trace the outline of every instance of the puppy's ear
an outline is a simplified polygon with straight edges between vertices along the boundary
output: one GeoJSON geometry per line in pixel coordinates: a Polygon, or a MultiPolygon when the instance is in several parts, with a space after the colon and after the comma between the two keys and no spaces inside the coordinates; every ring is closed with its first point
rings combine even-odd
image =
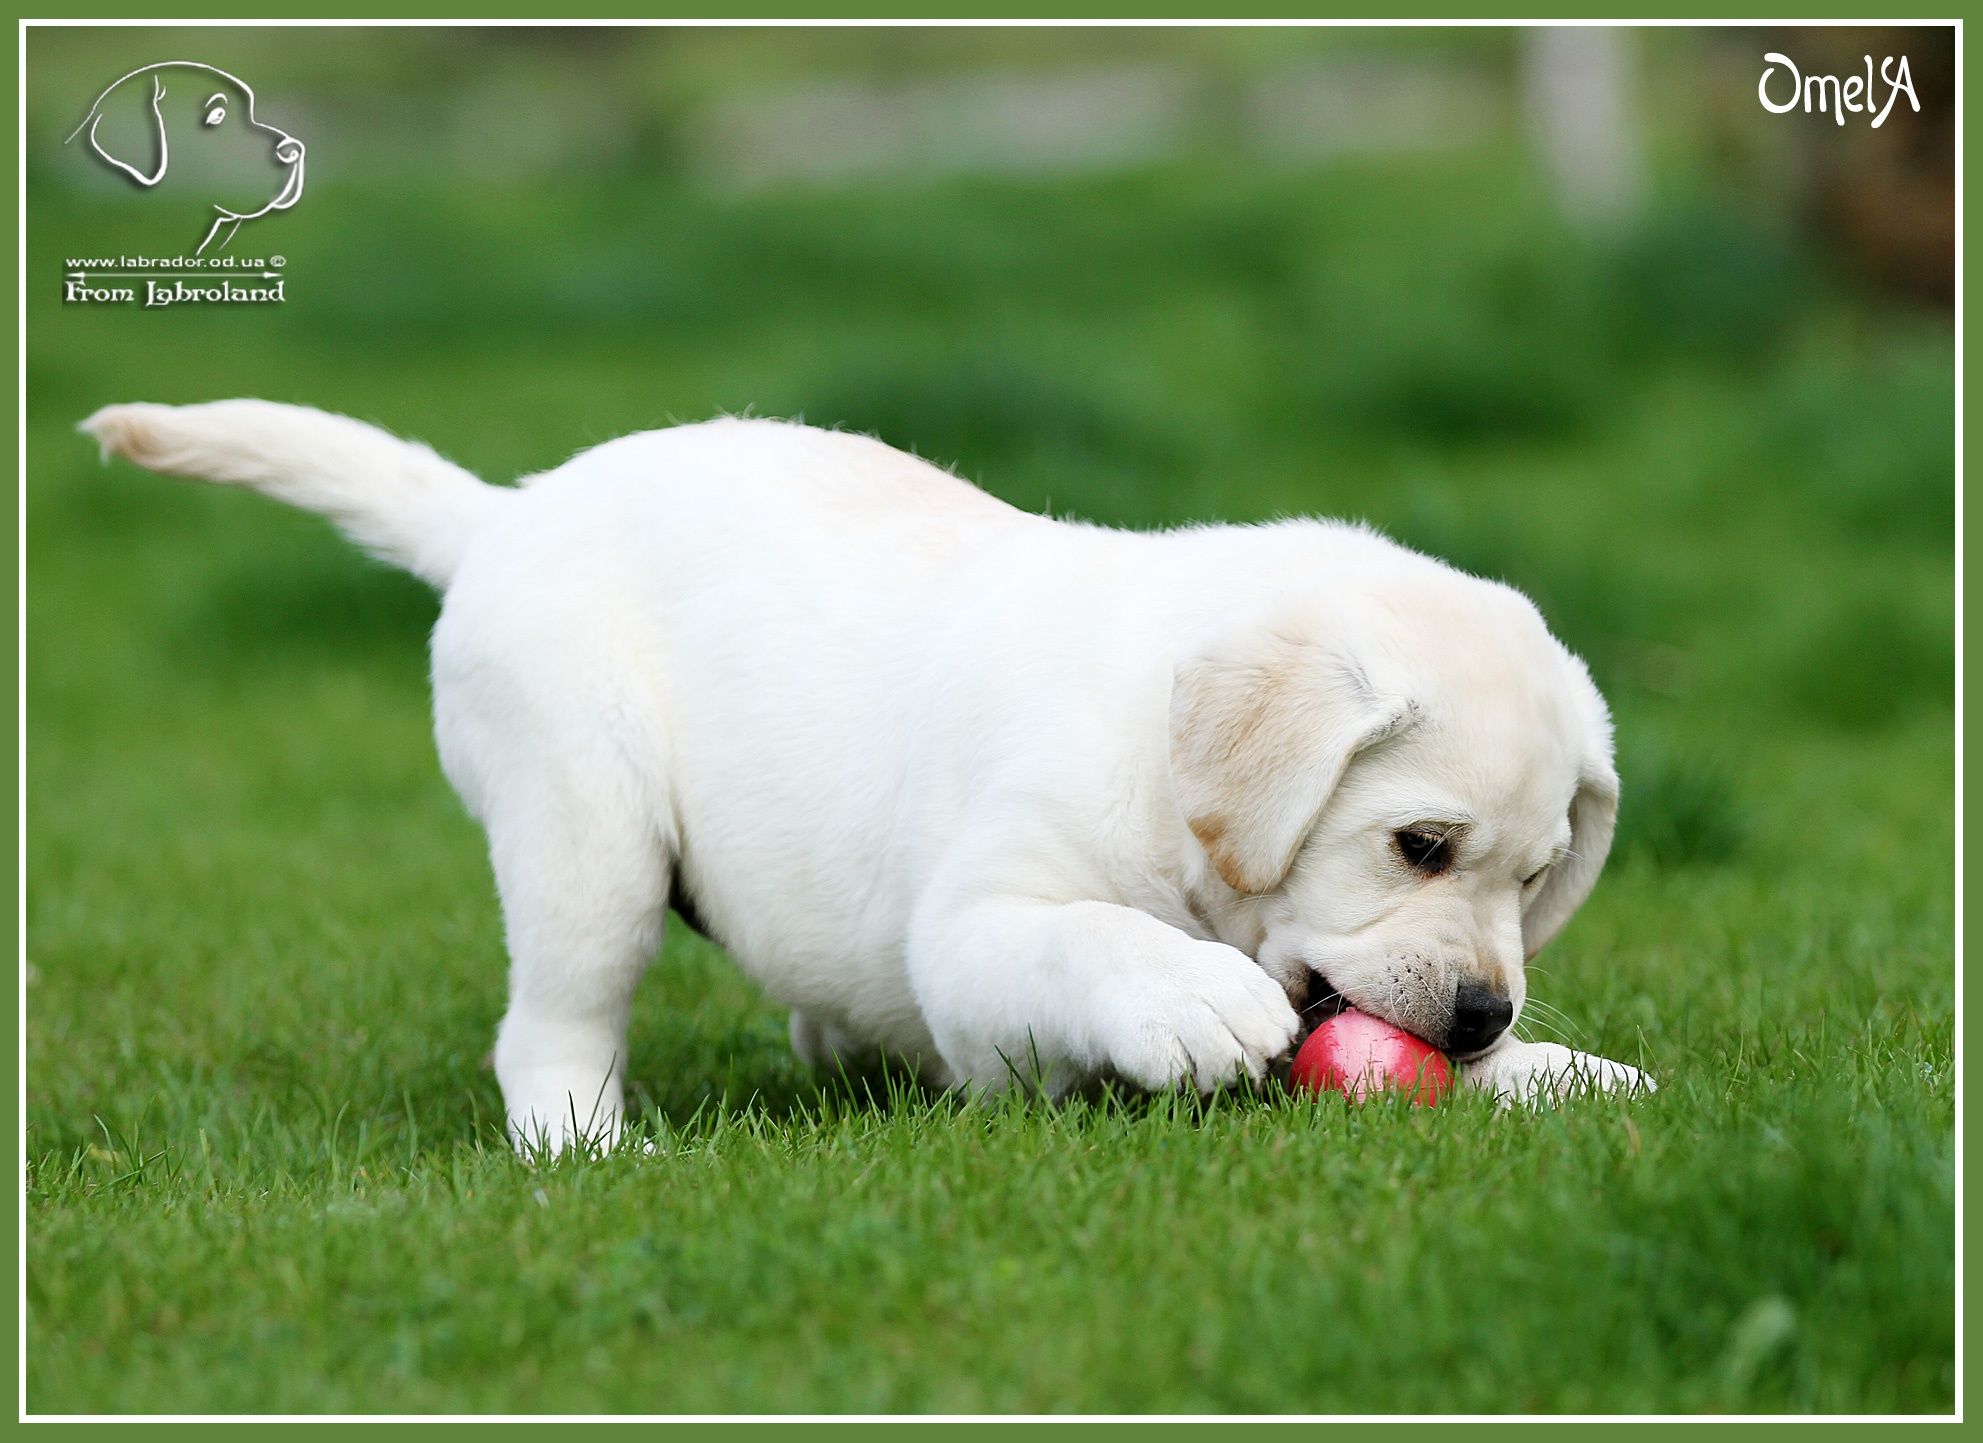
{"type": "Polygon", "coordinates": [[[1178,810],[1224,881],[1240,893],[1263,894],[1280,882],[1350,762],[1358,753],[1404,730],[1413,715],[1407,703],[1378,695],[1356,664],[1322,646],[1281,635],[1254,633],[1243,641],[1187,660],[1174,673],[1169,718],[1170,771],[1178,810]]]}
{"type": "Polygon", "coordinates": [[[1559,932],[1591,892],[1612,846],[1621,787],[1613,759],[1612,730],[1607,708],[1583,668],[1577,664],[1578,684],[1590,709],[1590,737],[1582,777],[1570,807],[1571,836],[1568,854],[1554,867],[1523,914],[1524,954],[1531,959],[1559,932]]]}
{"type": "Polygon", "coordinates": [[[89,143],[99,156],[143,186],[153,186],[165,175],[168,159],[168,145],[160,106],[166,90],[156,71],[127,77],[104,94],[76,133],[86,134],[89,143]]]}

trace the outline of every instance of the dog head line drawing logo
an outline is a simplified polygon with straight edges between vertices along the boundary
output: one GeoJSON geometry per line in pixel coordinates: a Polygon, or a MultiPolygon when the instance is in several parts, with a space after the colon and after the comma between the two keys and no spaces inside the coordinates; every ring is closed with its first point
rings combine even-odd
{"type": "Polygon", "coordinates": [[[231,74],[200,62],[166,61],[141,67],[117,79],[96,98],[84,119],[64,144],[86,134],[95,154],[147,190],[162,186],[175,153],[184,161],[179,170],[209,191],[202,199],[211,210],[211,223],[195,254],[227,247],[242,222],[293,207],[304,191],[304,146],[299,139],[257,117],[253,89],[231,74]],[[220,174],[251,174],[272,162],[287,171],[268,196],[260,186],[218,196],[220,174]]]}

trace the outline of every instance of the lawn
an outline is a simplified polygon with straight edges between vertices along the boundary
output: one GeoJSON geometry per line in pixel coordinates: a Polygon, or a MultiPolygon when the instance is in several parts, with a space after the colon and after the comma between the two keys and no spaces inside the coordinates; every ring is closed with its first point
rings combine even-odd
{"type": "Polygon", "coordinates": [[[1953,1400],[1952,345],[1947,319],[1877,305],[1796,244],[1726,207],[1678,198],[1604,245],[1560,232],[1520,166],[1472,157],[1258,175],[1163,170],[1111,179],[917,182],[736,197],[580,180],[522,189],[327,182],[290,218],[290,302],[262,315],[62,308],[50,281],[71,235],[113,250],[129,210],[35,190],[29,361],[28,1407],[36,1411],[1947,1411],[1953,1400]],[[1136,526],[1303,511],[1366,517],[1406,541],[1528,588],[1613,701],[1626,794],[1618,850],[1591,903],[1534,968],[1534,992],[1567,1020],[1525,1026],[1652,1069],[1660,1093],[1535,1116],[1234,1097],[966,1107],[873,1078],[821,1082],[789,1056],[782,1012],[685,928],[674,928],[636,1003],[631,1079],[653,1154],[526,1169],[506,1151],[487,1052],[504,991],[499,925],[478,835],[437,772],[427,725],[422,638],[435,603],[301,515],[98,463],[70,426],[99,403],[251,393],[383,420],[500,481],[627,430],[744,407],[876,430],[1024,505],[1136,526]]]}

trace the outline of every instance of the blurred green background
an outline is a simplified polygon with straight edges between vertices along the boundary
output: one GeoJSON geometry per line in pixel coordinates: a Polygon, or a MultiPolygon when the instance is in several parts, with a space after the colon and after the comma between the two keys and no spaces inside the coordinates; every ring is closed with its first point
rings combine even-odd
{"type": "Polygon", "coordinates": [[[31,1407],[1356,1408],[1947,1409],[1952,1396],[1953,620],[1952,44],[1946,32],[1346,30],[34,30],[27,37],[31,1407]],[[374,418],[500,482],[630,430],[743,409],[859,428],[948,464],[1019,505],[1135,526],[1309,512],[1366,518],[1405,542],[1528,590],[1615,708],[1625,800],[1612,870],[1535,980],[1587,1047],[1651,1065],[1667,1087],[1642,1110],[1509,1132],[1487,1117],[1437,1149],[1425,1126],[1250,1116],[1012,1119],[940,1185],[999,1193],[926,1238],[898,1210],[933,1181],[908,1137],[971,1126],[900,1099],[851,1124],[783,1052],[781,1015],[694,940],[673,940],[638,1002],[632,1078],[656,1129],[729,1159],[684,1179],[523,1174],[502,1158],[484,1052],[501,1006],[501,942],[476,837],[432,765],[420,640],[436,605],[420,584],[365,564],[312,519],[96,463],[71,426],[101,403],[247,394],[374,418]],[[118,74],[172,56],[231,70],[310,151],[301,204],[241,229],[235,252],[285,258],[283,306],[141,309],[62,304],[66,257],[188,251],[200,232],[61,140],[118,74]],[[1433,1363],[1240,1369],[1262,1305],[1301,1319],[1417,1312],[1433,1363]],[[1924,105],[1871,127],[1763,111],[1754,95],[1766,49],[1832,74],[1905,51],[1924,105]],[[1275,1179],[1371,1172],[1404,1240],[1314,1296],[1233,1261],[1288,1247],[1332,1273],[1327,1241],[1366,1227],[1371,1200],[1271,1198],[1275,1179]],[[848,1270],[838,1289],[709,1260],[881,1205],[840,1196],[865,1164],[900,1189],[869,1233],[814,1239],[848,1270]],[[1055,1241],[1072,1205],[1219,1242],[1164,1258],[1055,1241]],[[1257,1167],[1260,1193],[1215,1214],[1146,1181],[1159,1148],[1185,1149],[1201,1180],[1257,1167]],[[641,1238],[672,1207],[702,1254],[615,1253],[606,1301],[584,1289],[598,1237],[641,1238]],[[1202,1318],[1189,1347],[1122,1328],[1124,1268],[1168,1315],[1202,1318]],[[391,1241],[327,1243],[337,1208],[413,1200],[391,1241]],[[1071,1146],[1113,1182],[1073,1196],[1019,1186],[1071,1146]],[[1496,1288],[1494,1336],[1439,1282],[1439,1266],[1496,1288]],[[571,1366],[515,1363],[540,1330],[580,1341],[571,1366]],[[521,1272],[471,1282],[461,1248],[516,1252],[521,1272]],[[969,1368],[919,1352],[932,1329],[975,1339],[969,1368]],[[813,1341],[803,1359],[775,1351],[779,1319],[813,1341]],[[1500,1263],[1462,1249],[1470,1206],[1500,1263]],[[748,1183],[755,1223],[713,1200],[748,1183]],[[641,1312],[645,1275],[677,1309],[641,1312]],[[528,1316],[521,1342],[477,1320],[528,1316]]]}

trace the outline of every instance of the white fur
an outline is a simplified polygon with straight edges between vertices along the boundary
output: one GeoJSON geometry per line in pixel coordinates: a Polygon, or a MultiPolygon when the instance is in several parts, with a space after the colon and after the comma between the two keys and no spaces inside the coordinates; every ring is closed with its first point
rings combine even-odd
{"type": "MultiPolygon", "coordinates": [[[[1136,534],[1030,516],[876,440],[771,421],[726,419],[613,440],[513,489],[487,488],[424,449],[346,419],[260,401],[109,407],[83,424],[107,450],[160,470],[247,485],[328,515],[361,543],[445,590],[432,645],[436,732],[445,772],[487,831],[512,955],[512,997],[495,1052],[513,1136],[553,1144],[618,1132],[629,998],[659,942],[673,885],[742,967],[793,1012],[792,1042],[811,1061],[877,1048],[916,1062],[933,1082],[996,1089],[1018,1079],[1055,1091],[1107,1071],[1152,1088],[1258,1076],[1298,1032],[1295,1006],[1317,969],[1355,1005],[1441,1041],[1462,979],[1524,997],[1523,964],[1575,911],[1604,861],[1617,794],[1606,708],[1526,599],[1347,525],[1309,521],[1136,534]],[[1464,825],[1456,867],[1430,880],[1403,866],[1392,832],[1424,822],[1464,825]]],[[[1650,1086],[1636,1070],[1510,1034],[1462,1071],[1506,1100],[1543,1101],[1575,1086],[1650,1086]]]]}

